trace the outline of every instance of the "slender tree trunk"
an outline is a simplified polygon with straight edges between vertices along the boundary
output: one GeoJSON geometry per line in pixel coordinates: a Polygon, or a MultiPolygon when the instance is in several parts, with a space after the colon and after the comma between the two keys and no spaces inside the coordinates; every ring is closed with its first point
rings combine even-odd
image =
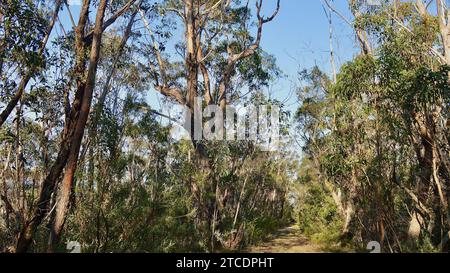
{"type": "Polygon", "coordinates": [[[195,6],[194,0],[186,0],[186,12],[186,38],[187,50],[186,54],[187,74],[187,104],[189,108],[193,109],[194,103],[194,99],[198,94],[198,71],[197,52],[197,48],[196,43],[199,30],[197,24],[197,10],[195,6]]]}
{"type": "Polygon", "coordinates": [[[73,187],[74,177],[77,166],[78,158],[86,124],[89,116],[91,105],[93,92],[95,85],[96,74],[100,52],[104,16],[108,0],[102,0],[99,4],[97,12],[94,30],[93,39],[88,70],[81,108],[76,125],[74,133],[71,139],[71,148],[69,154],[66,170],[62,181],[60,193],[58,196],[56,203],[55,218],[51,229],[49,246],[51,251],[59,241],[66,216],[69,206],[71,191],[73,187]]]}
{"type": "Polygon", "coordinates": [[[82,81],[85,68],[84,45],[84,34],[89,10],[90,0],[84,0],[79,19],[78,25],[75,34],[75,48],[77,56],[74,72],[78,76],[77,80],[78,86],[69,116],[66,120],[65,126],[62,133],[62,138],[60,148],[57,157],[48,174],[42,183],[38,201],[35,209],[30,219],[24,224],[18,238],[15,252],[27,252],[33,237],[42,221],[49,211],[49,206],[51,198],[56,186],[56,183],[66,165],[70,149],[70,138],[74,131],[75,127],[74,121],[78,115],[84,90],[82,81]]]}

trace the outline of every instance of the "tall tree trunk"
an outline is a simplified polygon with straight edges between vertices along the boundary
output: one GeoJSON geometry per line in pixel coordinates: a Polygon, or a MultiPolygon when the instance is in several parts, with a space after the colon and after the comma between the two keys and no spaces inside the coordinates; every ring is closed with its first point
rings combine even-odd
{"type": "Polygon", "coordinates": [[[94,30],[92,46],[90,54],[90,58],[82,102],[74,133],[71,138],[71,148],[69,154],[66,170],[62,182],[60,191],[56,202],[55,217],[51,229],[49,243],[50,250],[53,250],[55,246],[59,241],[64,223],[69,206],[71,191],[73,187],[75,171],[76,172],[79,153],[83,137],[86,124],[89,116],[93,93],[95,86],[96,73],[97,69],[100,52],[102,33],[103,35],[103,24],[104,16],[108,0],[101,0],[97,12],[94,30]]]}
{"type": "Polygon", "coordinates": [[[197,16],[198,11],[195,5],[194,0],[186,0],[186,5],[185,9],[186,17],[186,40],[187,50],[186,54],[187,76],[187,104],[190,109],[193,109],[194,103],[194,99],[198,94],[198,73],[197,50],[197,36],[200,30],[198,25],[197,16]]]}
{"type": "Polygon", "coordinates": [[[76,62],[74,72],[77,76],[77,80],[78,86],[70,112],[65,124],[62,134],[62,138],[59,152],[55,161],[51,167],[49,172],[42,183],[38,201],[35,209],[29,220],[23,226],[18,238],[15,251],[19,253],[28,251],[30,245],[33,237],[42,221],[49,211],[49,206],[52,195],[56,187],[56,183],[64,169],[66,165],[70,149],[70,137],[73,133],[75,128],[75,120],[79,113],[84,90],[83,85],[83,76],[85,69],[84,44],[84,36],[89,10],[90,0],[84,0],[80,13],[78,25],[75,31],[75,38],[76,62]]]}

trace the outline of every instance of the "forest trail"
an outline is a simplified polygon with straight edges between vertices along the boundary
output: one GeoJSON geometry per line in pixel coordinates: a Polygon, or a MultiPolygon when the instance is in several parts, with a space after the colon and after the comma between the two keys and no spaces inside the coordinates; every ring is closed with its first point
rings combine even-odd
{"type": "Polygon", "coordinates": [[[292,226],[281,229],[275,233],[267,240],[257,246],[252,247],[247,251],[250,253],[317,253],[326,252],[323,250],[323,246],[315,244],[309,241],[306,237],[301,234],[299,229],[297,225],[292,226]]]}

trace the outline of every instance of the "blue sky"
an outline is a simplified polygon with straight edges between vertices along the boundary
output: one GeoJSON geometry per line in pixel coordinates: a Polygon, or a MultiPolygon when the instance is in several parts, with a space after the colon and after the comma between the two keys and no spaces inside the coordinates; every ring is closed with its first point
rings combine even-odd
{"type": "MultiPolygon", "coordinates": [[[[310,68],[315,65],[330,73],[329,48],[329,35],[328,22],[324,14],[321,0],[281,0],[281,8],[277,17],[264,27],[262,43],[261,45],[264,50],[276,57],[278,66],[286,76],[273,83],[269,89],[273,97],[283,101],[287,100],[286,104],[289,110],[294,110],[298,106],[295,95],[291,92],[296,84],[296,75],[299,70],[310,68]]],[[[337,16],[333,15],[334,37],[333,41],[336,58],[336,64],[338,68],[343,63],[351,59],[357,51],[354,35],[351,28],[337,16]]],[[[348,17],[351,18],[347,5],[347,0],[334,0],[336,8],[348,17]]],[[[265,14],[271,14],[276,4],[276,0],[265,0],[263,10],[265,14]]],[[[67,13],[64,9],[59,17],[68,30],[71,24],[67,13]]],[[[71,10],[76,21],[79,13],[79,5],[71,5],[71,10]]],[[[156,98],[157,94],[149,94],[149,100],[156,98]]],[[[76,4],[77,0],[71,1],[76,4]]]]}
{"type": "MultiPolygon", "coordinates": [[[[287,76],[287,78],[281,80],[271,88],[277,98],[283,98],[289,96],[289,92],[296,79],[296,73],[300,70],[310,68],[315,65],[328,72],[331,71],[330,59],[329,34],[329,26],[320,0],[282,0],[280,13],[276,19],[265,27],[263,36],[262,47],[268,52],[276,56],[278,65],[287,76]]],[[[337,68],[343,63],[351,59],[357,51],[354,34],[351,28],[337,16],[333,15],[333,27],[334,37],[333,41],[336,58],[337,68]]],[[[335,0],[335,7],[349,18],[352,18],[347,6],[347,0],[335,0]]],[[[295,98],[291,98],[289,105],[295,103],[295,98]]],[[[270,0],[265,2],[274,4],[275,0],[270,0]]],[[[271,7],[267,7],[268,12],[271,7]]]]}

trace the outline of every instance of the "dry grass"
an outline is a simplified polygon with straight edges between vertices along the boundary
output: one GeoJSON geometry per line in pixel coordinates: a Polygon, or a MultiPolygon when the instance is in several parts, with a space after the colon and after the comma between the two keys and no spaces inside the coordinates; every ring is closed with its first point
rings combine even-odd
{"type": "Polygon", "coordinates": [[[302,235],[300,233],[299,228],[295,225],[280,230],[276,233],[270,238],[258,246],[250,248],[247,252],[252,253],[315,253],[328,252],[324,250],[324,246],[313,244],[302,235]]]}

